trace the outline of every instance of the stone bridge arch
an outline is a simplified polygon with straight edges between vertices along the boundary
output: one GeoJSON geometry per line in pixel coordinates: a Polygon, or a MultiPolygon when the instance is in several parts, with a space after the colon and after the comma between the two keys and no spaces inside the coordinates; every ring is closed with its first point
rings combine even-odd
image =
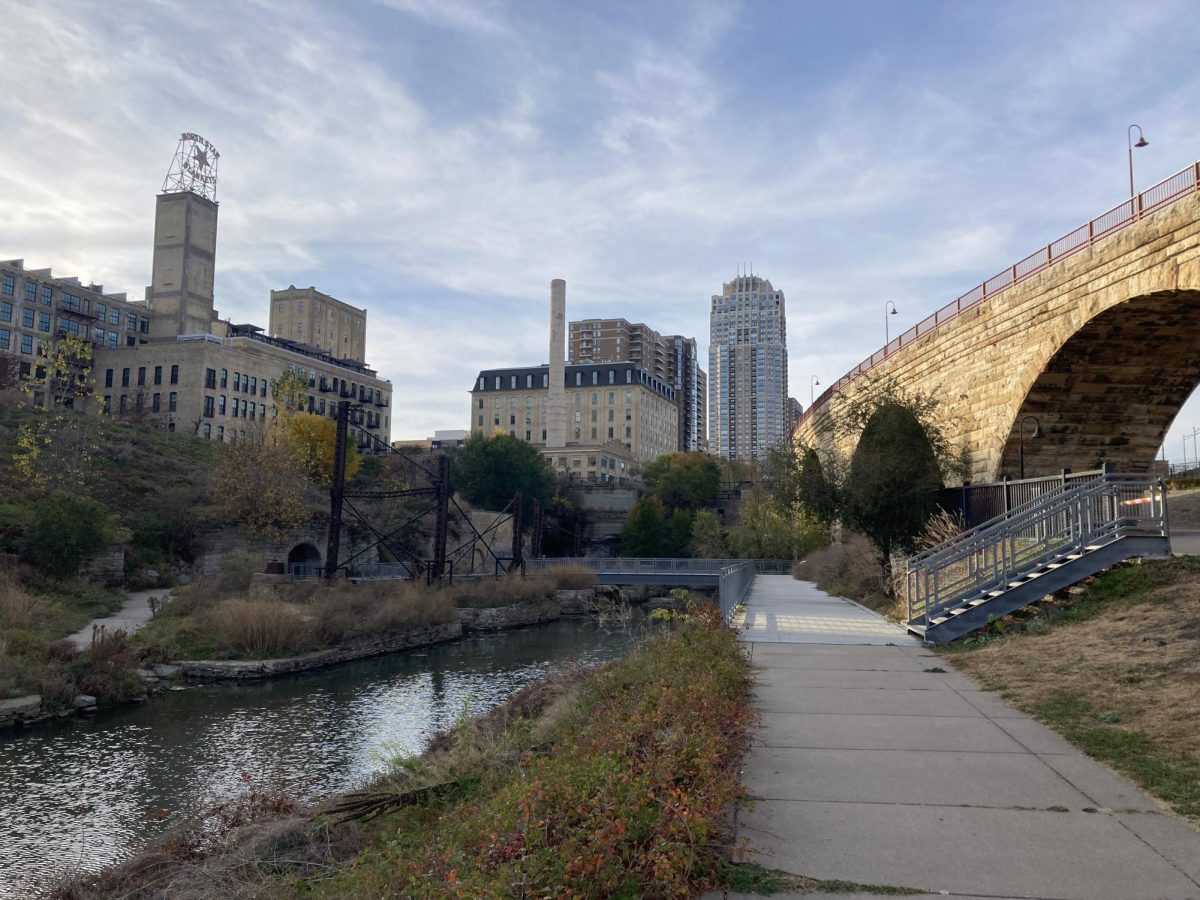
{"type": "MultiPolygon", "coordinates": [[[[1017,475],[1020,423],[1025,415],[1036,415],[1047,437],[1034,442],[1029,423],[1024,441],[1027,475],[1056,473],[1064,467],[1079,471],[1107,461],[1120,468],[1148,469],[1169,425],[1200,379],[1200,185],[1193,179],[1190,192],[974,305],[900,346],[897,340],[872,358],[869,376],[889,379],[905,390],[929,393],[939,398],[949,437],[969,453],[973,481],[991,481],[1004,474],[1017,475]]],[[[865,378],[861,376],[818,400],[796,427],[794,440],[849,459],[857,439],[851,435],[835,436],[831,423],[840,402],[865,378]]]]}

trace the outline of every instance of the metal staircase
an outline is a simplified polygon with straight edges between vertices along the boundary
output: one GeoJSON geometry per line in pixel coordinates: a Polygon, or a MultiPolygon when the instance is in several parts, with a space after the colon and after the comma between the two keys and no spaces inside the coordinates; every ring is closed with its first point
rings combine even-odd
{"type": "Polygon", "coordinates": [[[1059,488],[1027,502],[907,560],[908,629],[932,644],[947,642],[1128,558],[1170,555],[1170,547],[1163,481],[1143,474],[1104,473],[1084,483],[1063,482],[1059,488]]]}

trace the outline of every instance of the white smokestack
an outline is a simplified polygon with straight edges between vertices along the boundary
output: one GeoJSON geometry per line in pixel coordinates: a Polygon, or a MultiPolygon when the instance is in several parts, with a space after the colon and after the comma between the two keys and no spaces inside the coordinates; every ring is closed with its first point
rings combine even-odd
{"type": "Polygon", "coordinates": [[[565,291],[566,285],[564,279],[553,279],[550,286],[550,328],[548,386],[547,433],[546,448],[564,448],[567,440],[567,409],[565,387],[565,352],[566,344],[565,291]]]}

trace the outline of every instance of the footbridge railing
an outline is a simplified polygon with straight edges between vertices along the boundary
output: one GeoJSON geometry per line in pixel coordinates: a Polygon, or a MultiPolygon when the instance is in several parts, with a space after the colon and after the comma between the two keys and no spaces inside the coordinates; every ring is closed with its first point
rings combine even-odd
{"type": "Polygon", "coordinates": [[[717,587],[720,607],[724,620],[729,621],[738,603],[742,602],[749,591],[757,574],[789,574],[794,563],[790,560],[701,559],[667,558],[576,558],[540,558],[526,561],[526,572],[542,571],[564,566],[583,566],[595,570],[601,583],[616,584],[634,584],[706,587],[717,587]]]}

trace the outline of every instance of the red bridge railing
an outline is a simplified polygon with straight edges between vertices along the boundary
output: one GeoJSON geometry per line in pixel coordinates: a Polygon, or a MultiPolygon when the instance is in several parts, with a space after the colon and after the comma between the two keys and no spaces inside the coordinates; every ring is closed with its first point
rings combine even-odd
{"type": "Polygon", "coordinates": [[[1081,250],[1139,220],[1144,215],[1168,205],[1186,195],[1200,190],[1200,160],[1048,244],[973,288],[904,332],[856,366],[825,390],[802,415],[800,422],[807,421],[816,408],[827,403],[836,392],[902,348],[927,335],[947,321],[1081,250]]]}

